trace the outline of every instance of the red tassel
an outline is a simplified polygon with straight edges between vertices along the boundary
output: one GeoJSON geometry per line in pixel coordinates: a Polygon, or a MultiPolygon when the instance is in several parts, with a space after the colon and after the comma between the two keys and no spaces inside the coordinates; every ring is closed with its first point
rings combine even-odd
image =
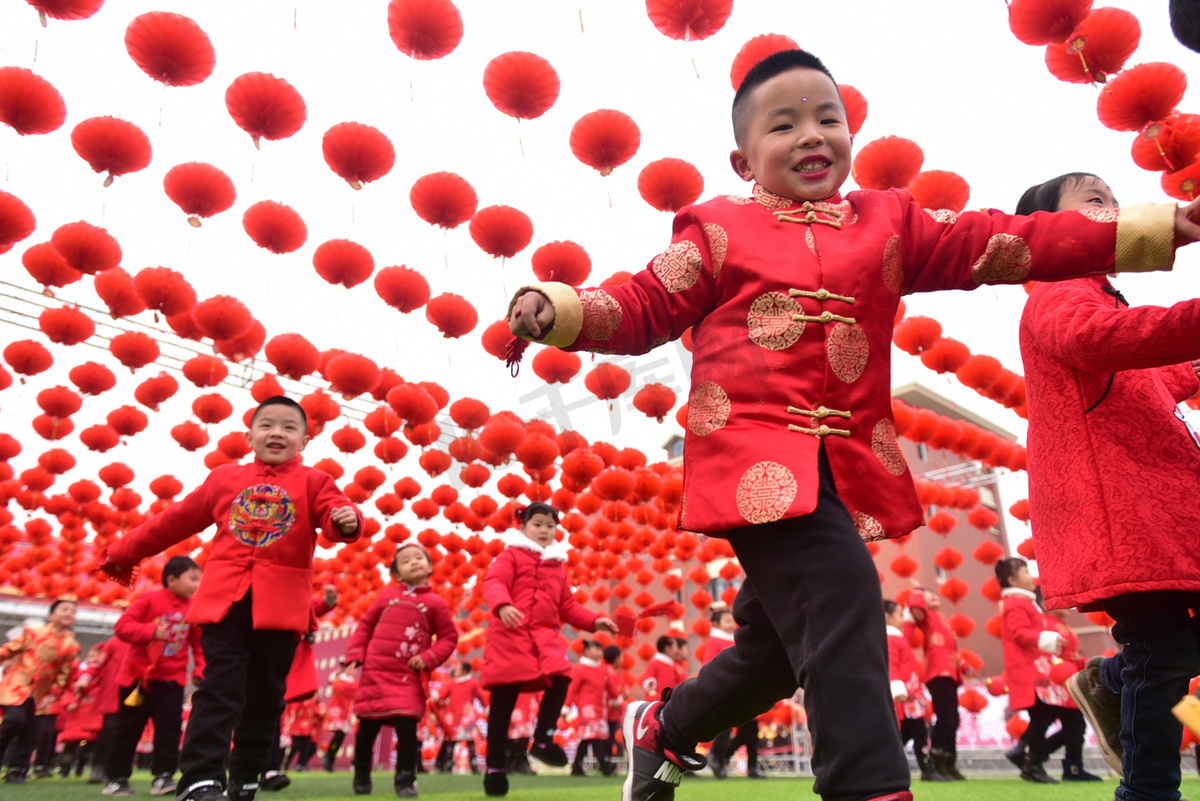
{"type": "Polygon", "coordinates": [[[104,575],[109,579],[127,588],[133,587],[132,586],[140,574],[140,567],[136,565],[132,567],[123,567],[108,561],[106,553],[100,555],[102,561],[101,566],[94,571],[104,575]]]}
{"type": "Polygon", "coordinates": [[[514,377],[518,376],[520,362],[524,352],[528,346],[529,342],[513,335],[505,346],[506,365],[510,370],[510,374],[514,377]]]}

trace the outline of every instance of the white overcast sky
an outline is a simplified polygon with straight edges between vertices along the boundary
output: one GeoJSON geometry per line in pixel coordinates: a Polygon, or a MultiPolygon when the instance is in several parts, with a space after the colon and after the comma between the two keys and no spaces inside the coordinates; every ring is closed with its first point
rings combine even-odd
{"type": "MultiPolygon", "coordinates": [[[[438,381],[456,398],[469,396],[528,417],[546,410],[545,400],[521,400],[542,385],[527,364],[515,381],[478,343],[485,326],[503,315],[510,293],[532,277],[528,259],[539,244],[566,238],[585,246],[593,259],[592,285],[617,270],[639,270],[669,241],[671,216],[651,209],[636,192],[637,172],[649,162],[669,155],[691,161],[706,179],[703,197],[749,190],[728,167],[731,59],[746,40],[761,33],[783,33],[823,58],[841,83],[853,84],[868,98],[870,112],[857,144],[890,134],[911,138],[924,149],[926,168],[958,171],[972,186],[969,206],[1011,209],[1025,187],[1073,169],[1105,176],[1123,204],[1165,200],[1156,175],[1136,168],[1128,155],[1133,134],[1108,131],[1095,119],[1097,88],[1060,83],[1045,70],[1042,48],[1026,46],[1011,36],[1002,0],[850,0],[837,4],[792,0],[737,0],[725,29],[702,43],[672,41],[654,30],[639,0],[460,0],[466,35],[457,50],[439,61],[415,62],[395,49],[387,33],[387,2],[179,2],[171,4],[111,0],[89,21],[40,24],[32,7],[10,0],[0,6],[0,64],[29,67],[55,85],[67,102],[67,124],[49,135],[24,137],[0,127],[0,188],[21,198],[37,214],[37,232],[0,259],[0,279],[31,288],[19,255],[62,224],[82,219],[105,227],[121,242],[127,271],[163,264],[184,273],[202,297],[234,293],[273,334],[300,331],[321,349],[336,347],[367,355],[412,381],[438,381]],[[330,287],[311,268],[314,247],[331,238],[350,238],[370,248],[379,267],[401,263],[423,271],[434,292],[461,293],[477,307],[481,324],[462,340],[444,340],[419,312],[404,316],[382,304],[369,281],[351,290],[330,287]],[[407,199],[416,178],[439,169],[459,173],[474,185],[482,206],[507,203],[531,215],[533,244],[505,264],[479,251],[463,226],[446,234],[418,219],[407,199]],[[209,34],[217,54],[216,71],[199,87],[165,88],[138,70],[122,44],[126,25],[150,9],[190,15],[209,34]],[[224,89],[248,71],[268,71],[293,83],[308,104],[308,120],[299,135],[255,148],[224,110],[224,89]],[[542,118],[518,123],[492,107],[481,87],[487,61],[509,50],[530,50],[548,59],[563,80],[560,99],[542,118]],[[70,147],[70,130],[84,118],[110,114],[138,124],[151,139],[155,158],[146,170],[120,178],[108,189],[70,147]],[[356,192],[328,169],[321,156],[321,136],[344,120],[372,124],[392,138],[398,156],[392,173],[356,192]],[[643,133],[638,155],[606,178],[575,160],[567,144],[571,127],[581,115],[603,107],[631,114],[643,133]],[[236,206],[193,229],[161,189],[170,166],[204,160],[224,169],[238,189],[236,206]],[[281,257],[258,248],[243,231],[240,216],[250,204],[267,198],[291,205],[307,222],[309,239],[301,250],[281,257]]],[[[1021,372],[1016,330],[1025,293],[1015,286],[907,298],[909,313],[934,316],[945,333],[1021,372]]],[[[66,382],[65,367],[97,359],[120,369],[117,389],[84,402],[76,432],[132,398],[134,384],[159,369],[146,367],[135,378],[99,349],[53,346],[56,368],[0,395],[4,429],[24,443],[17,470],[30,467],[45,445],[30,428],[35,390],[66,382]]],[[[151,429],[105,455],[85,454],[75,435],[67,441],[81,462],[53,491],[116,458],[135,467],[139,492],[156,475],[171,471],[191,487],[205,475],[199,454],[186,454],[168,436],[169,427],[188,418],[195,389],[186,385],[152,420],[151,429]]],[[[606,406],[592,402],[571,413],[570,423],[585,435],[661,457],[660,444],[679,429],[672,418],[660,425],[626,409],[615,434],[606,406]]],[[[1143,28],[1141,45],[1129,63],[1171,61],[1190,73],[1198,57],[1171,38],[1165,1],[1108,3],[1137,13],[1143,28]]],[[[893,384],[919,381],[1024,438],[1021,419],[896,350],[893,384]]],[[[1197,294],[1200,246],[1183,252],[1173,273],[1118,279],[1132,304],[1167,304],[1197,294]]],[[[686,398],[687,371],[673,343],[636,361],[686,398]]],[[[88,278],[59,292],[63,300],[99,306],[88,278]]],[[[562,393],[567,404],[588,399],[581,373],[562,393]]],[[[410,473],[432,488],[411,454],[391,475],[410,473]]],[[[1024,495],[1021,476],[1004,484],[1006,505],[1024,495]]],[[[225,387],[239,414],[251,404],[248,394],[225,387]]],[[[5,324],[2,342],[40,335],[5,324]]],[[[327,435],[310,448],[309,461],[331,453],[327,435]]],[[[367,463],[367,449],[345,462],[351,471],[367,463]]],[[[213,429],[213,438],[241,426],[233,419],[213,429]]],[[[1200,111],[1194,88],[1180,108],[1200,111]]],[[[4,308],[29,308],[5,297],[4,308]]]]}

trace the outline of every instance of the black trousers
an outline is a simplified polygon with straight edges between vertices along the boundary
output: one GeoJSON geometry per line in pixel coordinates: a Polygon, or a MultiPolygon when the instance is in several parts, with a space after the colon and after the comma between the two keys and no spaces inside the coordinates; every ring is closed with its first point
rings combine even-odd
{"type": "Polygon", "coordinates": [[[910,739],[913,743],[914,753],[921,755],[925,753],[928,741],[928,728],[924,718],[905,718],[899,725],[902,743],[907,743],[910,739]]]}
{"type": "Polygon", "coordinates": [[[758,735],[758,724],[755,720],[750,723],[737,728],[736,733],[732,730],[727,730],[719,735],[713,740],[712,752],[723,767],[740,746],[745,746],[747,753],[747,773],[757,772],[758,735]]]}
{"type": "Polygon", "coordinates": [[[950,677],[942,676],[930,680],[926,684],[931,697],[935,719],[930,736],[931,747],[940,749],[949,753],[955,753],[957,733],[960,722],[957,691],[960,684],[950,677]]]}
{"type": "MultiPolygon", "coordinates": [[[[491,688],[490,705],[488,717],[488,750],[486,763],[489,770],[505,770],[507,762],[508,731],[513,711],[524,684],[515,683],[495,686],[491,688]]],[[[540,702],[533,742],[550,742],[570,686],[570,676],[553,676],[551,680],[551,686],[544,691],[540,702]]]]}
{"type": "Polygon", "coordinates": [[[911,779],[899,735],[890,688],[887,647],[880,584],[872,557],[839,497],[823,447],[818,458],[820,483],[817,509],[809,515],[733,530],[726,534],[747,576],[734,602],[733,613],[739,625],[733,644],[704,666],[697,677],[678,685],[662,710],[665,737],[680,747],[711,740],[726,729],[744,725],[802,687],[813,743],[814,790],[828,800],[860,801],[908,789],[911,779]]]}
{"type": "Polygon", "coordinates": [[[10,773],[15,772],[23,776],[27,771],[37,736],[37,721],[35,717],[35,702],[31,695],[20,705],[6,706],[0,707],[3,713],[3,720],[0,724],[0,758],[4,757],[11,744],[12,752],[7,763],[10,773]]]}
{"type": "Polygon", "coordinates": [[[180,761],[182,772],[179,796],[201,782],[215,781],[225,787],[225,760],[229,756],[229,780],[236,784],[254,783],[266,769],[273,738],[277,738],[278,722],[285,706],[286,679],[294,656],[297,641],[295,632],[253,629],[251,590],[235,603],[222,620],[202,627],[201,643],[206,662],[204,683],[194,694],[180,761]],[[236,743],[230,756],[236,722],[236,743]]]}
{"type": "Polygon", "coordinates": [[[1082,751],[1086,730],[1086,725],[1082,713],[1077,709],[1047,705],[1038,699],[1036,703],[1047,710],[1035,713],[1036,707],[1030,710],[1030,724],[1021,739],[1038,758],[1044,759],[1061,747],[1065,746],[1064,758],[1070,761],[1082,761],[1082,751]],[[1044,736],[1046,731],[1056,719],[1061,723],[1061,729],[1049,737],[1044,736]]]}
{"type": "Polygon", "coordinates": [[[103,726],[94,744],[94,748],[92,752],[92,770],[104,771],[108,756],[111,749],[112,740],[115,733],[119,712],[104,715],[103,726]]]}
{"type": "Polygon", "coordinates": [[[307,765],[315,748],[311,735],[297,735],[292,738],[292,744],[284,765],[285,770],[289,770],[294,763],[297,768],[303,767],[307,770],[307,765]]]}
{"type": "Polygon", "coordinates": [[[35,716],[36,736],[36,752],[34,756],[34,768],[40,772],[51,772],[57,752],[57,715],[53,714],[35,716]]]}
{"type": "Polygon", "coordinates": [[[416,731],[418,722],[416,718],[397,716],[388,718],[360,718],[357,726],[353,764],[356,777],[367,777],[371,773],[375,743],[381,729],[386,725],[394,728],[396,736],[396,773],[409,772],[415,774],[419,758],[419,744],[416,731]]]}
{"type": "Polygon", "coordinates": [[[339,753],[346,734],[345,732],[339,730],[334,732],[326,749],[326,756],[331,755],[335,760],[339,753]]]}
{"type": "Polygon", "coordinates": [[[596,739],[580,740],[573,763],[573,768],[578,771],[582,771],[586,753],[590,747],[593,758],[597,761],[602,770],[607,770],[611,764],[609,739],[596,739]]]}
{"type": "Polygon", "coordinates": [[[149,682],[141,689],[145,703],[135,707],[124,705],[124,699],[134,690],[134,685],[122,686],[117,694],[122,703],[117,714],[117,722],[104,767],[105,773],[110,780],[128,779],[132,772],[137,745],[148,721],[154,721],[154,746],[151,769],[154,775],[174,774],[179,765],[179,744],[182,725],[183,685],[173,682],[149,682]]]}

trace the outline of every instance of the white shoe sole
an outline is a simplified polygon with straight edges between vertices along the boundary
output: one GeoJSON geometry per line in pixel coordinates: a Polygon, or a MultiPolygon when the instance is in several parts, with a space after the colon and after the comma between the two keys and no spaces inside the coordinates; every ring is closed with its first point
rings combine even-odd
{"type": "Polygon", "coordinates": [[[638,714],[648,702],[643,702],[632,704],[627,708],[624,720],[622,722],[622,729],[627,757],[627,777],[622,790],[622,801],[632,801],[633,777],[633,750],[635,722],[638,714]]]}

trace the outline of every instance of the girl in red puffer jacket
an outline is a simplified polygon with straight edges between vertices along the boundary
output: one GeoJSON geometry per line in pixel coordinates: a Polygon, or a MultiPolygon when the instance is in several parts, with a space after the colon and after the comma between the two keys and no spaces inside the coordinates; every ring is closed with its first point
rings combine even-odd
{"type": "Polygon", "coordinates": [[[459,637],[447,604],[426,582],[433,568],[426,552],[417,544],[402,545],[393,559],[391,573],[397,583],[384,590],[360,622],[348,646],[344,662],[363,666],[353,710],[359,719],[355,745],[353,790],[358,795],[372,792],[370,774],[375,741],[383,725],[394,726],[397,739],[395,789],[399,797],[417,797],[416,772],[419,749],[416,727],[426,708],[428,674],[453,654],[459,637]]]}

